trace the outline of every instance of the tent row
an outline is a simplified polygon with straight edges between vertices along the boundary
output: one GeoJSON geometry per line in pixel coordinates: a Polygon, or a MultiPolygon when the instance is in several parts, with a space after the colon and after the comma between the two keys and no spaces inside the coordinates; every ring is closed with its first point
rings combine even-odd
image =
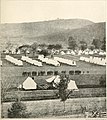
{"type": "Polygon", "coordinates": [[[105,58],[94,57],[90,56],[89,58],[85,57],[80,57],[80,60],[83,61],[96,64],[100,65],[104,65],[102,66],[106,65],[106,58],[104,59],[105,58]]]}
{"type": "Polygon", "coordinates": [[[76,61],[66,59],[57,57],[54,57],[54,60],[56,60],[61,63],[68,64],[66,65],[76,66],[76,61]]]}
{"type": "Polygon", "coordinates": [[[63,55],[67,54],[76,55],[76,54],[73,50],[71,51],[66,51],[68,52],[61,51],[60,54],[63,55]]]}
{"type": "MultiPolygon", "coordinates": [[[[34,90],[35,89],[36,91],[37,87],[38,86],[39,86],[37,82],[33,79],[31,77],[27,77],[27,79],[25,79],[23,83],[18,86],[18,88],[24,88],[25,90],[29,90],[33,89],[34,90]]],[[[60,80],[60,76],[53,76],[50,78],[46,79],[47,83],[53,83],[53,87],[56,87],[55,84],[59,84],[60,80]]],[[[73,90],[78,90],[78,88],[75,82],[76,81],[70,80],[70,82],[68,84],[68,88],[66,89],[73,90]]],[[[46,84],[46,83],[45,82],[45,84],[46,84]]],[[[48,87],[49,87],[49,86],[48,85],[48,87]]]]}
{"type": "Polygon", "coordinates": [[[27,62],[36,66],[42,66],[42,63],[36,60],[34,60],[26,56],[22,56],[21,59],[22,60],[27,62]]]}
{"type": "Polygon", "coordinates": [[[41,55],[37,57],[39,58],[38,59],[43,62],[47,64],[56,66],[60,66],[60,63],[56,60],[47,58],[43,58],[45,57],[41,55]]]}
{"type": "Polygon", "coordinates": [[[19,66],[23,66],[23,62],[22,61],[15,58],[11,56],[7,55],[6,55],[5,59],[10,62],[14,64],[19,66]]]}

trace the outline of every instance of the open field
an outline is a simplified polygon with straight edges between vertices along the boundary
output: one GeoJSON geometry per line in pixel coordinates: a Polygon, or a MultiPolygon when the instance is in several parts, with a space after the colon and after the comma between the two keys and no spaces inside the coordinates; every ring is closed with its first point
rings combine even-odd
{"type": "MultiPolygon", "coordinates": [[[[83,115],[83,108],[86,107],[86,110],[90,112],[97,109],[98,110],[101,112],[105,112],[106,110],[106,98],[104,97],[95,97],[91,98],[76,98],[68,99],[65,104],[65,113],[63,107],[63,102],[59,102],[61,101],[59,99],[49,100],[32,101],[28,101],[22,102],[26,104],[27,110],[32,115],[29,117],[34,118],[39,117],[41,118],[46,117],[61,116],[65,114],[65,116],[68,115],[82,114],[83,115]]],[[[12,102],[6,102],[8,103],[3,103],[2,106],[2,117],[5,116],[3,117],[7,118],[7,109],[11,107],[12,102]]],[[[84,117],[84,116],[80,116],[83,117],[84,117]]]]}
{"type": "MultiPolygon", "coordinates": [[[[4,96],[2,96],[3,99],[2,100],[3,102],[7,102],[11,101],[9,102],[16,101],[18,98],[22,101],[26,101],[41,100],[52,99],[56,99],[60,98],[58,96],[58,90],[42,90],[26,91],[16,91],[12,90],[14,91],[6,92],[5,91],[4,96]]],[[[69,98],[79,98],[94,97],[105,97],[106,95],[106,88],[80,88],[79,91],[75,91],[71,94],[70,94],[69,98]]]]}

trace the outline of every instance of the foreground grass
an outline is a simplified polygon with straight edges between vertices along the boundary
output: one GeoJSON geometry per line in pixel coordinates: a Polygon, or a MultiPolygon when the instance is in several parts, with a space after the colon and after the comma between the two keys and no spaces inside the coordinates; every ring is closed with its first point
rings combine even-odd
{"type": "MultiPolygon", "coordinates": [[[[86,111],[90,112],[94,110],[100,110],[98,111],[102,112],[106,111],[106,98],[104,97],[95,97],[93,98],[80,98],[68,99],[65,104],[65,112],[64,109],[63,102],[59,102],[61,101],[59,99],[49,100],[33,101],[24,101],[23,103],[26,105],[28,113],[31,113],[30,118],[37,118],[58,117],[74,117],[78,118],[85,117],[84,114],[84,109],[86,106],[86,111]]],[[[12,102],[6,102],[8,103],[3,103],[2,106],[2,117],[7,118],[7,109],[11,107],[12,102]]]]}

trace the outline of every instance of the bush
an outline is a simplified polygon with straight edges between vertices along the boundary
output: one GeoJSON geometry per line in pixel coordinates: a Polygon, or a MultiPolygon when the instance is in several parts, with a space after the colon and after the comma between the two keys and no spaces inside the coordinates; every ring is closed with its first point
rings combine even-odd
{"type": "Polygon", "coordinates": [[[27,113],[25,104],[24,104],[20,102],[15,102],[14,104],[13,102],[11,109],[8,109],[8,118],[28,118],[30,114],[28,113],[27,113]]]}

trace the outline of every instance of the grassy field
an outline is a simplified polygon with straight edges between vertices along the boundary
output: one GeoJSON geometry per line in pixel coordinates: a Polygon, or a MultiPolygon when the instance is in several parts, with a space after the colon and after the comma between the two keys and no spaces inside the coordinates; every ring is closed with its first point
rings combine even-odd
{"type": "MultiPolygon", "coordinates": [[[[106,93],[105,86],[106,82],[105,71],[106,71],[105,67],[91,64],[79,61],[77,56],[65,55],[67,56],[63,56],[64,58],[75,59],[77,62],[77,66],[75,67],[70,66],[63,64],[59,67],[50,66],[50,65],[43,64],[43,67],[39,67],[35,66],[32,65],[24,62],[24,66],[23,67],[19,67],[15,66],[14,65],[3,59],[4,58],[4,55],[2,58],[3,60],[3,67],[2,65],[1,70],[2,85],[1,87],[5,90],[3,91],[7,90],[7,92],[5,96],[5,100],[3,101],[10,101],[12,98],[14,101],[15,95],[16,93],[17,95],[17,91],[14,93],[12,89],[13,88],[17,88],[18,85],[22,84],[27,77],[28,76],[23,76],[22,73],[24,72],[43,71],[57,71],[61,72],[62,71],[66,71],[66,73],[69,73],[70,70],[81,70],[81,74],[79,75],[70,75],[70,79],[76,81],[76,83],[80,90],[79,92],[75,94],[75,97],[93,97],[102,96],[104,97],[106,93]],[[89,73],[86,72],[89,71],[89,73]],[[10,91],[11,88],[12,91],[10,91]]],[[[30,95],[32,100],[43,99],[57,98],[55,94],[51,91],[52,92],[48,91],[47,94],[44,94],[44,98],[37,94],[36,96],[37,91],[30,92],[26,91],[27,92],[22,91],[21,93],[22,97],[22,100],[28,100],[30,95]]],[[[36,83],[36,79],[37,80],[41,82],[44,80],[46,83],[45,79],[50,77],[52,76],[46,75],[42,76],[34,76],[36,83]]],[[[17,58],[18,57],[20,60],[20,56],[14,56],[17,58]]],[[[41,91],[39,91],[39,94],[41,94],[41,91]]]]}
{"type": "MultiPolygon", "coordinates": [[[[1,87],[5,90],[3,91],[7,90],[7,92],[4,94],[4,101],[10,101],[15,100],[17,96],[21,96],[21,100],[27,105],[27,110],[32,113],[31,117],[52,116],[57,115],[59,116],[63,114],[63,103],[59,102],[59,99],[55,100],[54,99],[57,98],[56,93],[56,92],[52,90],[45,91],[40,90],[30,91],[19,91],[21,92],[14,91],[14,89],[10,91],[8,91],[10,88],[15,88],[24,81],[27,77],[28,76],[22,76],[23,71],[24,72],[42,71],[57,71],[61,72],[62,71],[66,71],[68,74],[70,70],[81,70],[81,74],[79,75],[70,75],[70,79],[75,80],[77,85],[79,88],[79,92],[76,92],[70,96],[72,99],[67,100],[66,105],[67,103],[66,110],[67,114],[71,114],[69,115],[76,114],[81,114],[81,105],[84,106],[91,106],[90,109],[99,104],[99,107],[101,107],[101,110],[105,108],[104,106],[105,104],[105,98],[103,98],[106,94],[106,86],[105,88],[106,80],[106,68],[102,66],[95,65],[79,61],[77,60],[77,65],[76,67],[70,66],[63,64],[59,67],[50,66],[50,65],[43,64],[43,67],[37,67],[30,64],[24,62],[24,66],[22,67],[17,67],[10,63],[5,60],[3,60],[3,65],[1,68],[1,77],[2,85],[1,87]],[[53,99],[51,98],[55,98],[52,100],[45,100],[48,99],[53,99]],[[88,98],[90,97],[97,97],[95,98],[88,98]]],[[[6,111],[11,104],[12,103],[7,102],[3,103],[3,114],[2,114],[5,118],[7,115],[6,111]]],[[[36,81],[37,78],[41,83],[41,80],[46,80],[44,79],[48,78],[52,76],[45,75],[43,76],[34,76],[36,81]]],[[[73,56],[70,57],[72,59],[73,56]]],[[[68,57],[69,59],[69,56],[67,56],[68,57]]]]}
{"type": "MultiPolygon", "coordinates": [[[[58,99],[58,90],[42,90],[26,91],[17,91],[13,90],[9,92],[5,92],[3,96],[2,97],[3,99],[2,100],[3,102],[16,101],[18,98],[22,101],[28,101],[39,100],[54,99],[58,99]]],[[[75,91],[71,94],[70,94],[69,98],[79,98],[94,97],[105,97],[106,95],[106,88],[80,88],[79,91],[75,91]]]]}
{"type": "MultiPolygon", "coordinates": [[[[61,116],[63,115],[67,116],[65,115],[73,115],[77,114],[77,116],[81,114],[82,115],[83,113],[83,108],[86,107],[86,110],[90,112],[94,110],[100,110],[98,111],[102,112],[106,111],[106,98],[104,97],[96,97],[92,98],[80,98],[68,99],[65,103],[65,112],[64,109],[63,102],[59,102],[61,101],[59,99],[51,100],[32,101],[30,101],[22,102],[26,104],[27,110],[30,114],[31,112],[31,118],[35,118],[40,117],[40,118],[47,117],[61,116]]],[[[12,102],[7,102],[9,103],[3,103],[2,106],[2,117],[8,118],[7,117],[7,109],[11,107],[12,102]]],[[[84,117],[85,116],[78,116],[80,117],[84,117]]]]}

